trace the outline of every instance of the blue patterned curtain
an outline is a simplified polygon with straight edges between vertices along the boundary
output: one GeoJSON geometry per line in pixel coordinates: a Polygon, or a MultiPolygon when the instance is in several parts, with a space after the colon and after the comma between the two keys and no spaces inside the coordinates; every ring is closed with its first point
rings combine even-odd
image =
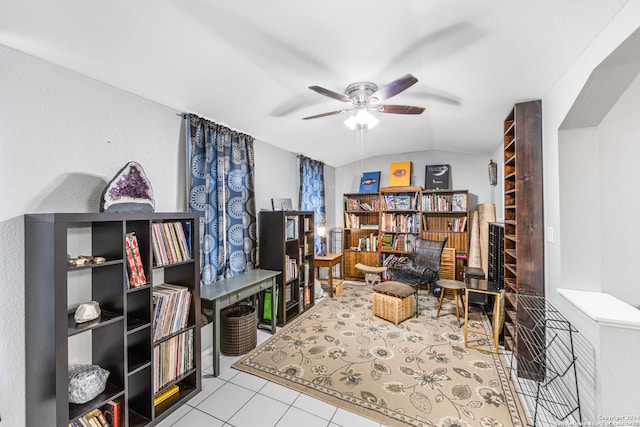
{"type": "Polygon", "coordinates": [[[200,214],[201,285],[208,285],[220,279],[240,274],[255,267],[257,255],[257,236],[254,185],[254,154],[252,137],[193,115],[186,115],[190,130],[188,135],[190,174],[190,183],[189,210],[200,214]]]}
{"type": "MultiPolygon", "coordinates": [[[[324,163],[319,161],[313,160],[304,156],[300,155],[298,161],[300,173],[299,206],[299,210],[304,211],[313,211],[316,230],[319,225],[326,225],[325,202],[324,169],[324,163]]],[[[318,253],[321,251],[321,240],[316,231],[314,240],[315,252],[318,253]]]]}

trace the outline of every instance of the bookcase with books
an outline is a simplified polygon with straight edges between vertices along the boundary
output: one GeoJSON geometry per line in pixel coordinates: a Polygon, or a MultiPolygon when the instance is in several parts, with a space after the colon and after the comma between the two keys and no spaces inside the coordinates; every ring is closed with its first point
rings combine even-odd
{"type": "Polygon", "coordinates": [[[442,240],[446,235],[448,239],[445,247],[455,249],[456,254],[468,255],[469,247],[469,211],[474,210],[477,204],[477,197],[467,190],[431,190],[422,192],[422,223],[421,238],[431,240],[442,240]]]}
{"type": "Polygon", "coordinates": [[[190,236],[198,236],[198,215],[188,213],[53,213],[25,215],[26,383],[27,427],[45,424],[60,426],[102,426],[106,423],[117,427],[155,425],[201,391],[199,267],[197,244],[190,236]],[[104,391],[89,400],[77,402],[69,397],[68,387],[70,367],[96,365],[109,372],[104,391]],[[158,225],[171,224],[163,244],[171,260],[165,263],[155,249],[160,243],[153,232],[158,225]],[[96,301],[100,309],[97,318],[84,319],[75,317],[77,307],[90,301],[96,301]],[[153,305],[159,292],[170,303],[153,305]]]}
{"type": "Polygon", "coordinates": [[[380,189],[380,225],[379,250],[381,254],[381,262],[384,263],[384,259],[391,254],[409,254],[416,251],[421,229],[421,221],[420,208],[422,204],[422,188],[418,186],[410,186],[406,187],[385,187],[380,189]]]}
{"type": "Polygon", "coordinates": [[[364,273],[354,267],[359,263],[372,266],[380,266],[380,258],[378,250],[379,238],[380,192],[369,192],[367,193],[347,193],[343,195],[344,211],[344,237],[343,241],[344,275],[349,278],[364,278],[364,273]]]}
{"type": "Polygon", "coordinates": [[[292,211],[260,211],[259,216],[259,264],[261,268],[283,272],[276,277],[277,285],[277,322],[280,327],[315,304],[314,266],[314,212],[292,211]]]}

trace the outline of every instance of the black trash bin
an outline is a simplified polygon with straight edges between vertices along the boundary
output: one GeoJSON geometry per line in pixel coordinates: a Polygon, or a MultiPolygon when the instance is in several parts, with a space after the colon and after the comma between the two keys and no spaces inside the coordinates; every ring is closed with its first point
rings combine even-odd
{"type": "Polygon", "coordinates": [[[245,354],[256,347],[257,343],[257,315],[256,310],[253,306],[242,304],[228,307],[222,310],[220,316],[221,325],[220,350],[222,354],[229,356],[237,356],[245,354]]]}

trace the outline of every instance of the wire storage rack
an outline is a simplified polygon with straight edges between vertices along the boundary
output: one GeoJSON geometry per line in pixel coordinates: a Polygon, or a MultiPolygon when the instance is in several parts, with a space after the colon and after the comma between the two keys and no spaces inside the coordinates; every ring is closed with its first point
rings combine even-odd
{"type": "Polygon", "coordinates": [[[574,347],[577,331],[566,318],[543,297],[519,294],[515,295],[518,317],[527,318],[524,322],[517,321],[516,331],[522,338],[519,342],[527,348],[516,347],[513,352],[507,353],[510,375],[513,381],[530,418],[530,426],[547,426],[568,423],[567,425],[581,425],[582,421],[576,364],[577,359],[574,347]]]}

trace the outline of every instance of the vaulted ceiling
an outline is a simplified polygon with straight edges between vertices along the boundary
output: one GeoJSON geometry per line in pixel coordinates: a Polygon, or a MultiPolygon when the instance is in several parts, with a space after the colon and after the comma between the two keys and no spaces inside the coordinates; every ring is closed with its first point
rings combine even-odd
{"type": "Polygon", "coordinates": [[[628,0],[326,0],[314,2],[295,0],[141,0],[57,1],[23,0],[0,3],[0,43],[184,112],[195,113],[256,137],[260,141],[339,166],[370,156],[430,150],[491,154],[501,144],[502,121],[514,103],[542,97],[628,0]],[[341,94],[350,83],[367,80],[382,86],[410,72],[419,82],[387,101],[391,104],[415,105],[427,108],[421,115],[373,114],[381,121],[376,128],[362,132],[362,147],[357,144],[357,134],[343,124],[348,112],[306,121],[302,117],[338,110],[349,105],[307,89],[314,84],[341,94]]]}

